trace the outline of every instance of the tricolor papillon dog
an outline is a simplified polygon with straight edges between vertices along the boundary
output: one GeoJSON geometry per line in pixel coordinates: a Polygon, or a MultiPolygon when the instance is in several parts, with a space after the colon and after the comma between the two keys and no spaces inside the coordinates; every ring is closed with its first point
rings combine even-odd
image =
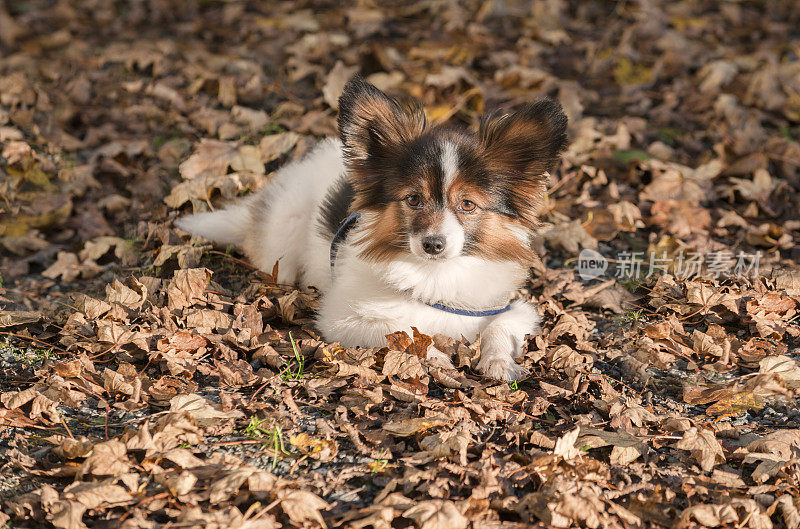
{"type": "Polygon", "coordinates": [[[540,318],[534,304],[520,300],[510,301],[511,294],[526,282],[535,254],[530,244],[548,173],[566,145],[566,117],[557,101],[541,100],[526,104],[513,113],[485,116],[477,133],[430,126],[419,103],[396,101],[359,77],[349,80],[339,101],[339,138],[324,140],[302,159],[280,169],[264,189],[222,210],[191,215],[177,221],[178,228],[223,244],[240,246],[253,264],[269,273],[278,261],[278,282],[317,287],[323,294],[316,322],[324,339],[347,346],[385,347],[387,334],[415,327],[429,336],[439,333],[458,339],[481,337],[478,371],[501,381],[523,378],[525,370],[514,361],[524,353],[526,335],[538,332],[540,318]]]}

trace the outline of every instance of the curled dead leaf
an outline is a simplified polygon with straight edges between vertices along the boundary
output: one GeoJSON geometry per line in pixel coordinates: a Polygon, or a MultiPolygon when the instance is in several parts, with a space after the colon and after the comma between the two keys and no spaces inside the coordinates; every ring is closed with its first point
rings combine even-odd
{"type": "Polygon", "coordinates": [[[177,395],[170,400],[170,411],[175,412],[185,412],[200,425],[207,425],[212,424],[229,419],[235,419],[244,417],[244,413],[239,410],[223,411],[209,401],[197,394],[190,394],[188,395],[177,395]]]}
{"type": "Polygon", "coordinates": [[[692,458],[696,460],[704,471],[711,471],[715,465],[726,462],[723,450],[713,431],[708,429],[700,429],[693,427],[685,432],[681,440],[675,444],[675,448],[690,451],[692,458]]]}
{"type": "Polygon", "coordinates": [[[443,426],[446,422],[446,418],[442,416],[434,416],[432,417],[421,417],[399,420],[401,421],[393,421],[383,424],[382,429],[391,434],[401,437],[408,437],[435,427],[443,426]]]}
{"type": "Polygon", "coordinates": [[[328,508],[329,504],[312,492],[300,490],[294,490],[280,498],[281,507],[289,518],[294,522],[302,524],[307,521],[314,522],[325,529],[327,527],[320,511],[328,508]]]}
{"type": "Polygon", "coordinates": [[[461,513],[453,502],[440,500],[428,500],[419,503],[402,513],[403,517],[413,520],[418,529],[465,529],[469,523],[467,518],[461,513]]]}

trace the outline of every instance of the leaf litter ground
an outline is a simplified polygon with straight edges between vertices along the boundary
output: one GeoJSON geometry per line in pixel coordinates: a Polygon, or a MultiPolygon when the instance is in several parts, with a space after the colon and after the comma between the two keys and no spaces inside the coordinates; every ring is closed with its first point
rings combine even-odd
{"type": "Polygon", "coordinates": [[[390,9],[288,3],[198,2],[182,6],[156,2],[0,2],[0,274],[0,445],[2,521],[10,527],[419,527],[425,529],[475,527],[800,527],[800,329],[797,316],[800,305],[800,67],[797,29],[800,14],[787,2],[698,3],[693,1],[625,3],[410,3],[390,9]],[[357,70],[387,92],[414,94],[426,103],[430,121],[473,126],[481,111],[546,95],[559,98],[569,115],[571,146],[551,180],[538,245],[544,260],[520,296],[535,298],[544,317],[544,332],[529,341],[524,361],[532,377],[509,384],[480,378],[473,370],[481,344],[405,333],[391,335],[387,349],[355,350],[322,341],[310,325],[317,295],[274,284],[271,274],[256,272],[234,251],[193,242],[170,226],[177,215],[203,210],[265,185],[275,170],[306,152],[318,137],[335,133],[335,100],[345,80],[357,70]],[[611,261],[606,275],[584,283],[574,269],[581,249],[593,249],[611,261]],[[624,251],[662,258],[658,273],[625,274],[624,251]],[[739,253],[760,256],[757,273],[733,273],[739,253]],[[692,276],[682,260],[687,253],[716,256],[692,276]],[[428,359],[431,346],[452,356],[456,371],[428,359]]]}

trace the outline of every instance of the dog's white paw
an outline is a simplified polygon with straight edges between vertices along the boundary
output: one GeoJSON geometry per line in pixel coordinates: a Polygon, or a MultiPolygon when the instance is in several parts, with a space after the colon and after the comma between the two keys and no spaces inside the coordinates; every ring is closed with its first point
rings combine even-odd
{"type": "Polygon", "coordinates": [[[484,375],[490,378],[505,381],[521,380],[525,378],[529,375],[529,371],[520,365],[509,355],[482,355],[477,365],[477,370],[484,375]]]}

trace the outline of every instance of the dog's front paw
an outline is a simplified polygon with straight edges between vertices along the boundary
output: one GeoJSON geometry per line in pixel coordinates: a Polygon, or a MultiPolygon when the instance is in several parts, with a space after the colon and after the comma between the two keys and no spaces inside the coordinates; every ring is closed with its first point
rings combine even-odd
{"type": "Polygon", "coordinates": [[[517,363],[510,355],[506,354],[499,355],[497,354],[482,354],[477,366],[477,370],[485,376],[499,380],[506,381],[521,380],[528,377],[529,371],[517,363]]]}
{"type": "Polygon", "coordinates": [[[528,376],[528,370],[516,363],[515,358],[522,356],[523,350],[521,341],[512,333],[502,326],[490,325],[482,334],[480,350],[480,359],[476,367],[478,371],[488,377],[504,381],[521,380],[528,376]]]}

